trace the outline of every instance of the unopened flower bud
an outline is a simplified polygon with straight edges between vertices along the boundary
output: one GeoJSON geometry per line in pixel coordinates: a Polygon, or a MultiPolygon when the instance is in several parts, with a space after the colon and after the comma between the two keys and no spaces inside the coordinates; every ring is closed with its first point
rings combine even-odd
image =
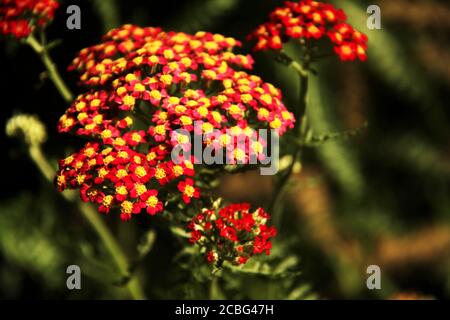
{"type": "Polygon", "coordinates": [[[19,114],[9,119],[6,126],[6,134],[11,137],[22,137],[27,144],[31,146],[38,146],[45,142],[47,138],[46,128],[42,122],[36,116],[27,114],[19,114]]]}

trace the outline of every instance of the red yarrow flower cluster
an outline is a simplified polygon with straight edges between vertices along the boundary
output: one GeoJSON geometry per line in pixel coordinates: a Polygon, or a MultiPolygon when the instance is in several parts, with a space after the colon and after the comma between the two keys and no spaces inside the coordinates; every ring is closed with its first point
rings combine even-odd
{"type": "Polygon", "coordinates": [[[59,7],[59,3],[54,0],[0,0],[0,35],[11,35],[16,38],[23,38],[28,36],[33,32],[36,27],[43,27],[51,21],[53,20],[55,11],[59,7]]]}
{"type": "Polygon", "coordinates": [[[270,15],[269,22],[260,25],[249,37],[258,40],[254,50],[280,50],[284,42],[294,39],[317,40],[326,37],[331,41],[334,47],[334,51],[339,57],[343,61],[359,59],[364,62],[367,58],[366,52],[368,39],[366,35],[356,30],[346,22],[347,19],[345,13],[340,9],[336,9],[333,5],[311,0],[304,0],[296,2],[285,2],[283,7],[276,8],[270,15]]]}
{"type": "Polygon", "coordinates": [[[205,253],[205,257],[208,262],[212,264],[220,264],[226,261],[236,265],[241,265],[246,263],[252,256],[264,253],[269,256],[272,245],[270,239],[275,236],[277,232],[275,228],[266,225],[270,217],[262,208],[260,208],[250,213],[250,205],[246,203],[241,204],[231,204],[219,210],[213,210],[205,209],[191,220],[188,226],[191,234],[190,242],[200,245],[205,253]]]}
{"type": "MultiPolygon", "coordinates": [[[[89,142],[79,151],[60,161],[56,184],[61,191],[67,188],[80,190],[82,199],[97,204],[100,212],[108,213],[112,208],[119,208],[122,220],[128,220],[135,214],[145,211],[150,214],[162,212],[168,201],[182,201],[188,204],[201,196],[201,192],[196,185],[195,160],[193,156],[174,162],[171,156],[172,150],[178,146],[189,149],[193,133],[212,136],[202,143],[218,150],[234,142],[237,137],[251,137],[258,128],[271,128],[282,134],[294,124],[294,117],[283,104],[280,90],[243,70],[252,68],[252,57],[232,53],[233,48],[241,44],[235,39],[212,33],[199,32],[194,35],[178,32],[165,32],[158,28],[125,25],[108,33],[100,44],[81,50],[69,68],[80,72],[80,83],[88,90],[78,96],[59,121],[58,130],[87,138],[89,142]]],[[[250,145],[227,156],[240,160],[248,158],[250,152],[261,153],[264,141],[256,140],[250,145]]]]}

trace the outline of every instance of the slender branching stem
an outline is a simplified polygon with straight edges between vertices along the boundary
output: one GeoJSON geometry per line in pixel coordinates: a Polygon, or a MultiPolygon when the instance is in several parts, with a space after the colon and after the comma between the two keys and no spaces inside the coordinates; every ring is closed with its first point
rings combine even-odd
{"type": "Polygon", "coordinates": [[[48,52],[47,48],[36,39],[32,33],[26,40],[26,42],[40,57],[47,70],[49,77],[52,81],[60,94],[64,100],[68,103],[72,102],[73,98],[73,95],[63,80],[55,64],[52,60],[48,52]]]}
{"type": "MultiPolygon", "coordinates": [[[[298,73],[300,82],[299,101],[297,107],[293,111],[294,116],[300,122],[297,126],[297,134],[301,142],[305,139],[308,125],[306,113],[307,105],[307,97],[309,81],[308,62],[303,65],[292,59],[288,66],[298,73]]],[[[277,180],[274,189],[274,193],[269,206],[269,212],[274,212],[274,209],[277,207],[286,187],[288,181],[292,174],[296,161],[300,158],[302,150],[302,143],[295,145],[292,155],[291,161],[288,167],[277,180]]]]}

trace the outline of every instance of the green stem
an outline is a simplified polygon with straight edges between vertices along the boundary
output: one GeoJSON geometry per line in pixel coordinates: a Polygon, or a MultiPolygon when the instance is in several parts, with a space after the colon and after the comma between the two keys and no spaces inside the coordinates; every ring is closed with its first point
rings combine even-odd
{"type": "MultiPolygon", "coordinates": [[[[93,207],[88,204],[81,202],[75,191],[67,191],[62,194],[65,199],[77,205],[85,218],[95,230],[113,259],[121,275],[125,278],[129,277],[130,268],[130,264],[120,245],[109,230],[93,207]]],[[[54,170],[42,152],[39,146],[30,146],[29,151],[30,156],[47,180],[52,182],[54,177],[54,170]]],[[[132,297],[137,300],[142,300],[146,299],[143,291],[140,285],[139,281],[136,277],[132,277],[127,283],[127,289],[132,297]]]]}
{"type": "Polygon", "coordinates": [[[58,71],[57,67],[52,60],[45,46],[44,46],[31,34],[26,40],[26,41],[40,57],[46,68],[48,72],[50,78],[54,84],[58,91],[66,102],[69,103],[73,101],[73,95],[70,90],[64,82],[58,71]]]}
{"type": "MultiPolygon", "coordinates": [[[[296,61],[292,60],[289,65],[292,68],[299,74],[300,82],[300,86],[299,103],[297,108],[293,112],[296,119],[300,119],[300,124],[297,126],[298,130],[298,135],[301,141],[305,140],[308,125],[307,122],[306,110],[307,106],[307,97],[309,82],[307,69],[308,65],[306,62],[304,67],[296,61]]],[[[278,180],[274,188],[274,194],[269,205],[269,212],[274,212],[274,210],[277,206],[283,194],[289,179],[292,174],[295,163],[300,158],[302,149],[302,144],[298,144],[293,150],[291,163],[285,172],[278,180]]]]}
{"type": "Polygon", "coordinates": [[[289,65],[289,67],[293,68],[301,77],[306,77],[308,76],[308,72],[301,64],[294,60],[292,60],[289,65]]]}

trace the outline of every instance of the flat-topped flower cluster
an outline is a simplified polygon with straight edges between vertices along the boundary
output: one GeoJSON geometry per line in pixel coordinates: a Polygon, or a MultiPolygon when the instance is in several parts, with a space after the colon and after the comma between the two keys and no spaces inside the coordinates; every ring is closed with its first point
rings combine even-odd
{"type": "Polygon", "coordinates": [[[342,61],[359,59],[364,61],[368,58],[366,52],[368,39],[366,35],[354,29],[350,24],[346,23],[347,18],[344,12],[340,9],[335,8],[333,5],[311,0],[302,0],[297,2],[286,1],[282,7],[278,7],[274,11],[270,13],[269,21],[259,26],[249,37],[257,40],[255,50],[278,50],[282,49],[283,44],[291,39],[305,39],[305,41],[312,41],[326,38],[331,41],[335,52],[342,61]]]}
{"type": "MultiPolygon", "coordinates": [[[[212,33],[199,32],[194,35],[178,32],[165,32],[158,28],[125,25],[108,33],[100,44],[81,50],[69,68],[80,72],[80,84],[86,88],[86,92],[78,96],[59,121],[58,130],[89,138],[89,142],[79,151],[60,161],[56,182],[61,191],[67,188],[80,189],[82,199],[97,204],[100,212],[109,212],[111,208],[119,208],[122,220],[128,220],[135,214],[145,211],[152,215],[162,211],[168,200],[189,202],[201,196],[201,190],[195,186],[196,174],[194,157],[172,161],[171,152],[176,146],[188,144],[194,132],[205,135],[215,132],[204,144],[220,149],[226,147],[242,137],[252,137],[259,128],[273,129],[282,134],[294,125],[294,118],[282,102],[281,92],[271,84],[245,71],[251,69],[253,61],[251,56],[235,54],[232,49],[241,44],[235,39],[212,33]],[[194,127],[194,122],[202,124],[194,127]]],[[[245,159],[249,154],[262,152],[262,142],[257,142],[235,150],[232,155],[237,160],[245,159]]]]}

